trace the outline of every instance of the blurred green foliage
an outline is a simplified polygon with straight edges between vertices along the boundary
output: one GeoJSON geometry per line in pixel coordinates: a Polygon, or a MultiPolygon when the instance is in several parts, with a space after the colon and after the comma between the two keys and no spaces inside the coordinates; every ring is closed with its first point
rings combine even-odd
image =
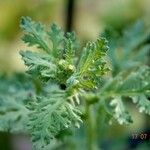
{"type": "Polygon", "coordinates": [[[148,64],[150,58],[149,54],[150,46],[150,28],[146,27],[145,23],[144,22],[139,20],[140,21],[138,21],[129,27],[123,28],[121,32],[122,33],[120,36],[120,33],[116,31],[113,27],[106,27],[105,31],[101,34],[106,37],[109,41],[110,50],[108,54],[111,59],[112,67],[113,71],[113,75],[114,75],[118,74],[121,70],[125,69],[129,69],[137,66],[141,66],[143,64],[148,64]]]}
{"type": "Polygon", "coordinates": [[[28,121],[28,110],[23,106],[26,102],[26,101],[34,92],[34,88],[31,81],[29,77],[28,77],[23,74],[15,74],[11,77],[8,77],[8,76],[4,74],[0,76],[0,131],[20,133],[24,132],[25,134],[27,131],[25,126],[27,119],[28,121]]]}

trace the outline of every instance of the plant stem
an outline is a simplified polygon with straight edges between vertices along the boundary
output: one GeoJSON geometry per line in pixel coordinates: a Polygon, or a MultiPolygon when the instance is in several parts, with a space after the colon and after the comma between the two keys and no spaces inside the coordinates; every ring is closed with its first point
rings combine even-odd
{"type": "Polygon", "coordinates": [[[90,150],[98,150],[97,143],[97,137],[96,132],[97,134],[96,128],[96,124],[94,115],[93,106],[88,104],[87,102],[86,104],[86,111],[87,119],[86,117],[87,121],[86,119],[87,134],[87,149],[90,150]]]}
{"type": "Polygon", "coordinates": [[[103,126],[105,126],[106,112],[105,112],[103,107],[100,107],[98,111],[97,112],[96,120],[97,124],[97,131],[99,134],[97,136],[98,142],[100,142],[101,144],[102,139],[104,136],[105,131],[105,127],[103,126]]]}

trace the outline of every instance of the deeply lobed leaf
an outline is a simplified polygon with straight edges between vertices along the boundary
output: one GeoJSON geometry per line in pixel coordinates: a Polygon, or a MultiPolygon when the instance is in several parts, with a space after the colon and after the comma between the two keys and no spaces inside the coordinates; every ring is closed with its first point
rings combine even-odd
{"type": "Polygon", "coordinates": [[[32,139],[36,147],[43,147],[48,144],[50,143],[50,139],[53,139],[60,131],[70,127],[74,124],[79,126],[80,121],[81,123],[81,119],[80,117],[81,113],[78,108],[72,105],[66,95],[65,91],[59,89],[59,86],[55,85],[53,85],[45,97],[44,95],[39,96],[34,100],[29,102],[28,107],[30,110],[29,118],[30,120],[28,126],[28,128],[32,135],[32,139]]]}
{"type": "Polygon", "coordinates": [[[106,65],[106,61],[105,59],[106,53],[108,49],[107,42],[104,38],[100,38],[94,43],[89,42],[83,50],[79,63],[77,65],[77,69],[73,75],[67,80],[68,85],[75,86],[79,88],[87,89],[91,89],[96,88],[100,80],[102,75],[104,74],[109,70],[107,66],[106,65]]]}
{"type": "Polygon", "coordinates": [[[48,53],[50,53],[50,49],[48,43],[46,35],[46,32],[44,31],[44,27],[41,23],[37,23],[31,20],[31,18],[27,17],[22,17],[20,27],[26,32],[27,32],[23,37],[22,39],[26,44],[27,42],[29,46],[37,45],[39,49],[40,48],[41,48],[48,53]]]}
{"type": "Polygon", "coordinates": [[[122,97],[118,97],[114,98],[111,102],[110,105],[114,107],[113,117],[114,115],[114,117],[119,123],[119,124],[123,125],[121,124],[128,124],[133,122],[133,121],[126,108],[125,107],[125,106],[122,101],[121,98],[122,97]]]}
{"type": "Polygon", "coordinates": [[[114,109],[114,113],[112,113],[112,116],[116,119],[117,119],[120,124],[126,123],[130,123],[132,122],[131,117],[125,108],[125,107],[122,101],[124,96],[126,97],[130,97],[133,101],[133,102],[137,104],[137,108],[138,107],[140,112],[145,112],[146,114],[150,114],[149,109],[150,111],[150,102],[147,97],[150,95],[150,71],[149,67],[145,66],[142,66],[144,67],[138,69],[134,69],[134,73],[132,70],[129,74],[127,71],[123,72],[122,72],[110,81],[103,87],[99,96],[104,98],[105,99],[111,99],[111,100],[110,104],[112,105],[114,109]]]}

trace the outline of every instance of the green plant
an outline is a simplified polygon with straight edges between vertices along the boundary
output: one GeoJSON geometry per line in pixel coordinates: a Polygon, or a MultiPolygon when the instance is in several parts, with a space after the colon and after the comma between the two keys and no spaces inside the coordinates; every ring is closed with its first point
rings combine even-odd
{"type": "MultiPolygon", "coordinates": [[[[150,102],[147,97],[150,96],[150,71],[149,67],[144,65],[140,66],[133,66],[128,69],[119,71],[115,76],[108,75],[111,71],[109,68],[107,52],[109,48],[106,39],[101,37],[94,42],[88,42],[82,50],[80,55],[78,57],[77,53],[79,46],[74,32],[64,34],[62,30],[57,25],[53,24],[47,29],[40,23],[33,22],[29,17],[23,17],[21,20],[21,28],[26,32],[22,39],[29,46],[38,46],[36,47],[43,51],[36,52],[30,51],[20,51],[23,60],[28,68],[27,72],[31,77],[22,77],[22,80],[15,76],[11,81],[4,80],[3,76],[1,79],[4,83],[0,85],[1,90],[0,99],[0,131],[24,132],[30,135],[35,149],[53,149],[58,148],[63,149],[62,143],[65,142],[65,137],[72,131],[81,126],[81,128],[86,128],[87,146],[81,148],[85,149],[94,150],[98,149],[99,132],[101,131],[99,126],[103,126],[104,123],[108,123],[111,121],[116,120],[121,124],[128,124],[132,122],[132,119],[123,101],[126,96],[136,104],[140,111],[150,114],[150,102]],[[5,94],[8,85],[11,85],[10,89],[5,94]],[[11,118],[10,113],[17,113],[11,118]],[[19,83],[22,87],[17,87],[19,83]],[[7,124],[3,126],[2,122],[7,124]],[[17,127],[13,124],[19,124],[17,127]]],[[[72,148],[70,149],[80,149],[72,145],[72,148]]]]}
{"type": "Polygon", "coordinates": [[[113,76],[117,75],[118,73],[124,69],[128,69],[146,64],[148,64],[149,56],[149,51],[150,43],[149,45],[150,37],[150,33],[149,29],[144,23],[142,20],[138,20],[136,23],[131,26],[129,26],[124,29],[124,27],[121,31],[121,35],[119,31],[118,33],[113,27],[106,27],[105,31],[103,32],[102,36],[106,37],[109,41],[109,45],[110,49],[108,52],[109,57],[111,60],[112,68],[112,72],[113,76]]]}

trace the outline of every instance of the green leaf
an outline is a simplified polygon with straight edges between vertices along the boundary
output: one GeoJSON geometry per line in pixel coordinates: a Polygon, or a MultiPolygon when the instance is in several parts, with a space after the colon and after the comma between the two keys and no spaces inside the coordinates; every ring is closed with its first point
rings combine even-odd
{"type": "Polygon", "coordinates": [[[134,49],[139,48],[137,47],[144,43],[146,39],[148,34],[150,34],[150,33],[145,32],[146,28],[145,24],[143,23],[145,22],[143,22],[139,20],[140,21],[138,21],[134,24],[128,28],[123,31],[123,46],[125,51],[130,51],[134,49]]]}
{"type": "Polygon", "coordinates": [[[55,24],[52,24],[50,28],[50,31],[48,32],[49,38],[52,42],[52,47],[53,45],[52,49],[52,53],[54,57],[59,58],[61,58],[59,57],[63,54],[61,54],[61,50],[60,50],[62,47],[62,43],[64,39],[64,32],[61,30],[62,29],[55,24]]]}
{"type": "Polygon", "coordinates": [[[133,100],[133,102],[137,104],[137,108],[138,107],[140,112],[145,112],[146,114],[150,114],[150,103],[147,97],[148,96],[150,96],[150,68],[146,66],[143,66],[143,67],[136,69],[132,70],[129,74],[128,71],[126,71],[122,72],[115,77],[110,81],[107,82],[101,90],[101,92],[99,95],[100,98],[103,97],[103,99],[111,99],[110,105],[114,106],[114,112],[116,113],[112,114],[116,120],[117,119],[120,124],[126,123],[130,123],[131,122],[131,118],[124,105],[122,101],[122,96],[129,97],[133,100]]]}
{"type": "Polygon", "coordinates": [[[61,90],[60,90],[58,86],[53,84],[49,90],[49,93],[39,96],[28,103],[28,108],[30,111],[29,118],[30,120],[28,124],[28,128],[31,133],[33,142],[36,147],[43,147],[50,143],[50,139],[54,139],[55,137],[60,131],[70,127],[74,124],[75,126],[79,126],[79,124],[81,121],[80,117],[81,113],[77,107],[73,106],[70,102],[69,98],[67,96],[65,91],[61,90]]]}
{"type": "Polygon", "coordinates": [[[0,131],[10,132],[17,133],[28,133],[27,126],[26,128],[27,123],[29,120],[28,116],[29,112],[27,108],[26,110],[25,104],[27,99],[28,99],[35,94],[35,91],[33,86],[31,83],[31,79],[23,75],[19,74],[16,74],[11,77],[4,76],[0,76],[0,119],[0,131]]]}
{"type": "Polygon", "coordinates": [[[44,55],[37,53],[29,51],[20,51],[20,53],[25,63],[25,65],[29,67],[28,69],[28,73],[32,74],[34,77],[34,75],[38,76],[42,78],[48,78],[50,79],[55,78],[56,70],[57,69],[55,64],[53,63],[53,59],[49,57],[46,55],[44,55]]]}
{"type": "Polygon", "coordinates": [[[128,124],[133,122],[130,115],[129,114],[126,108],[125,107],[125,106],[122,101],[121,98],[122,97],[117,97],[112,100],[111,101],[110,105],[114,107],[114,112],[113,116],[119,123],[119,124],[123,125],[121,124],[128,124]]]}
{"type": "Polygon", "coordinates": [[[147,63],[149,60],[148,56],[150,47],[149,40],[150,31],[142,21],[137,21],[136,23],[122,30],[122,34],[121,34],[114,29],[110,27],[111,28],[106,28],[105,32],[103,34],[109,41],[109,45],[110,49],[108,52],[108,54],[111,60],[112,68],[113,69],[112,71],[113,75],[117,75],[119,72],[124,70],[125,69],[130,69],[139,66],[147,64],[147,63]]]}
{"type": "Polygon", "coordinates": [[[15,96],[7,95],[0,95],[0,131],[10,132],[17,133],[27,133],[26,122],[28,122],[28,115],[29,111],[25,108],[24,104],[22,104],[22,100],[24,100],[23,98],[15,96]],[[20,102],[15,100],[19,98],[20,98],[20,102]]]}
{"type": "Polygon", "coordinates": [[[142,94],[147,95],[150,93],[150,68],[146,66],[144,66],[133,70],[128,73],[128,71],[126,71],[122,72],[115,77],[104,86],[101,91],[101,94],[107,97],[122,96],[131,96],[144,95],[142,94]]]}
{"type": "Polygon", "coordinates": [[[141,96],[130,97],[132,98],[134,103],[137,104],[138,109],[139,107],[139,112],[143,113],[143,112],[149,115],[150,115],[150,102],[148,98],[144,95],[139,95],[141,96]]]}
{"type": "Polygon", "coordinates": [[[75,55],[76,48],[77,42],[76,37],[74,32],[70,33],[67,33],[65,40],[65,52],[64,57],[65,55],[65,60],[70,64],[74,65],[75,55]]]}
{"type": "Polygon", "coordinates": [[[46,32],[44,31],[44,27],[41,23],[37,23],[31,20],[31,18],[27,17],[22,17],[20,27],[27,33],[23,36],[22,40],[26,43],[28,43],[29,46],[37,45],[38,48],[41,48],[48,53],[50,53],[51,50],[50,49],[47,41],[46,32]]]}
{"type": "Polygon", "coordinates": [[[80,60],[77,66],[77,69],[73,75],[67,80],[67,84],[70,86],[75,86],[79,88],[88,89],[96,88],[100,80],[102,75],[104,74],[109,70],[107,66],[106,65],[106,61],[105,59],[106,53],[108,49],[107,42],[104,38],[99,38],[95,43],[93,42],[89,42],[83,50],[80,60]]]}
{"type": "Polygon", "coordinates": [[[100,58],[101,60],[103,56],[105,56],[108,49],[107,42],[105,39],[101,38],[102,39],[98,39],[95,43],[93,42],[91,42],[87,43],[86,47],[83,49],[83,53],[82,53],[80,61],[78,65],[78,68],[77,68],[80,74],[83,75],[91,71],[88,70],[91,69],[92,69],[95,64],[95,62],[97,62],[100,58]]]}

